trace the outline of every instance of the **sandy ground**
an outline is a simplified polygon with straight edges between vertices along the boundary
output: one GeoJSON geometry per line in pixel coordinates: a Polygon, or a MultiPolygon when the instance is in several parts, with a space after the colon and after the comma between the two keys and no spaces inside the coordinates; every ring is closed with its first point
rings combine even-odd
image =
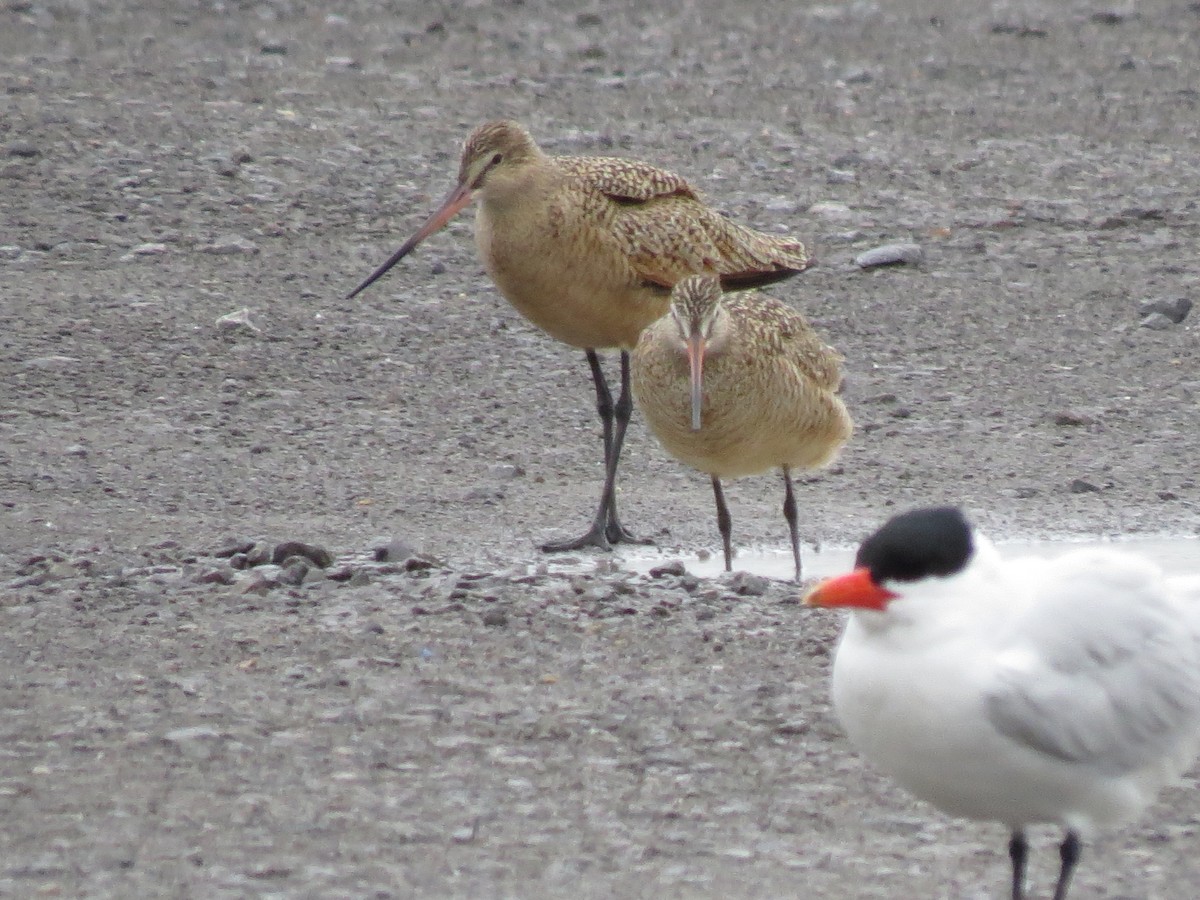
{"type": "MultiPolygon", "coordinates": [[[[797,606],[795,586],[752,578],[637,577],[606,554],[545,560],[537,544],[584,528],[602,478],[598,429],[583,355],[539,335],[498,296],[480,267],[466,215],[353,302],[344,294],[395,248],[451,185],[462,137],[487,118],[519,118],[550,152],[637,156],[683,173],[734,219],[812,242],[821,264],[771,292],[800,308],[847,359],[845,396],[858,430],[836,465],[799,485],[806,544],[851,544],[897,508],[958,502],[994,537],[1193,534],[1199,529],[1200,354],[1194,322],[1150,314],[1199,297],[1200,10],[1195,3],[743,3],[703,0],[656,12],[643,3],[347,4],[10,0],[0,10],[0,896],[21,897],[1000,897],[1007,879],[1002,828],[952,821],[902,794],[853,755],[827,705],[828,662],[839,619],[797,606]],[[898,240],[922,247],[922,265],[860,270],[858,253],[898,240]],[[262,557],[288,539],[327,547],[334,564],[273,566],[262,557]]],[[[1200,892],[1200,811],[1192,778],[1134,827],[1089,844],[1076,887],[1079,897],[1185,898],[1200,892]]],[[[670,556],[718,546],[708,480],[667,458],[635,416],[620,479],[623,517],[670,556]]],[[[779,480],[765,475],[728,486],[737,546],[781,547],[785,540],[779,480]]],[[[1049,831],[1038,833],[1034,890],[1045,896],[1057,861],[1049,831]]]]}

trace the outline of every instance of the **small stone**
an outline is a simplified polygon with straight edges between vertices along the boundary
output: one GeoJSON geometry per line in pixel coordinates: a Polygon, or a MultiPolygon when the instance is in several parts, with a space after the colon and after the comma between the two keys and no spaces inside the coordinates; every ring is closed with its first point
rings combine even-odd
{"type": "Polygon", "coordinates": [[[1094,420],[1091,416],[1073,411],[1061,411],[1055,415],[1053,420],[1055,425],[1063,427],[1079,427],[1093,424],[1094,420]]]}
{"type": "Polygon", "coordinates": [[[495,464],[489,467],[489,474],[500,480],[509,480],[526,475],[525,471],[522,467],[517,465],[504,463],[505,464],[495,464]]]}
{"type": "Polygon", "coordinates": [[[253,544],[251,548],[246,553],[246,562],[248,567],[259,566],[271,561],[272,553],[270,546],[265,542],[260,541],[253,544]]]}
{"type": "Polygon", "coordinates": [[[1185,319],[1192,309],[1193,303],[1189,298],[1182,297],[1171,299],[1158,299],[1143,301],[1138,307],[1139,315],[1149,317],[1156,313],[1166,316],[1173,324],[1179,324],[1185,319]]]}
{"type": "Polygon", "coordinates": [[[234,575],[232,569],[220,567],[206,570],[195,577],[194,582],[198,584],[214,584],[229,585],[233,583],[234,579],[234,575]]]}
{"type": "Polygon", "coordinates": [[[925,257],[922,248],[914,243],[897,243],[883,245],[861,253],[854,260],[855,264],[864,269],[874,267],[894,265],[920,265],[925,257]]]}
{"type": "Polygon", "coordinates": [[[681,577],[686,575],[686,569],[682,561],[674,560],[664,564],[653,567],[649,570],[649,576],[656,579],[668,576],[672,576],[681,577]]]}
{"type": "Polygon", "coordinates": [[[767,578],[749,573],[739,571],[730,576],[729,585],[735,594],[746,596],[763,596],[769,588],[771,582],[767,578]]]}
{"type": "Polygon", "coordinates": [[[4,148],[5,153],[10,156],[24,158],[33,158],[41,155],[41,150],[37,145],[30,141],[21,139],[17,139],[7,143],[4,148]]]}
{"type": "Polygon", "coordinates": [[[1170,501],[1177,500],[1178,496],[1175,492],[1168,490],[1162,490],[1156,493],[1159,500],[1170,501]]]}
{"type": "Polygon", "coordinates": [[[341,56],[336,56],[332,57],[327,57],[325,61],[327,67],[332,69],[349,70],[357,69],[361,68],[361,64],[355,59],[351,57],[341,56]]]}
{"type": "Polygon", "coordinates": [[[236,554],[244,554],[250,551],[254,547],[255,541],[232,538],[227,540],[215,551],[211,555],[216,558],[228,558],[232,557],[236,554]]]}
{"type": "Polygon", "coordinates": [[[89,454],[88,450],[84,445],[78,444],[67,446],[64,451],[64,455],[80,458],[86,458],[89,454]]]}
{"type": "Polygon", "coordinates": [[[320,546],[297,541],[289,541],[278,544],[274,549],[271,556],[272,562],[278,565],[283,563],[291,557],[301,557],[322,568],[328,568],[334,562],[334,555],[327,549],[320,546]]]}
{"type": "Polygon", "coordinates": [[[282,567],[279,577],[279,583],[284,585],[293,586],[298,586],[303,583],[310,567],[308,563],[302,558],[293,556],[287,565],[282,567]]]}
{"type": "Polygon", "coordinates": [[[22,366],[27,368],[46,369],[65,369],[70,368],[79,362],[79,358],[61,355],[52,355],[41,357],[31,358],[23,361],[22,366]]]}
{"type": "Polygon", "coordinates": [[[1084,479],[1076,478],[1070,482],[1069,489],[1071,493],[1078,494],[1096,492],[1100,492],[1101,488],[1093,483],[1084,479]]]}
{"type": "Polygon", "coordinates": [[[129,261],[144,257],[165,254],[168,249],[166,243],[152,243],[144,243],[136,246],[120,257],[120,261],[129,261]]]}
{"type": "Polygon", "coordinates": [[[239,310],[225,314],[217,318],[214,323],[217,328],[225,332],[244,330],[260,334],[261,329],[250,320],[250,309],[246,307],[239,310]]]}
{"type": "Polygon", "coordinates": [[[172,730],[163,735],[163,741],[178,744],[202,740],[212,740],[221,738],[221,733],[210,726],[192,726],[172,730]]]}
{"type": "Polygon", "coordinates": [[[355,571],[351,576],[347,582],[348,586],[355,588],[365,587],[371,583],[371,575],[365,570],[360,569],[355,571]]]}
{"type": "Polygon", "coordinates": [[[377,562],[401,562],[413,556],[415,551],[407,542],[399,538],[384,539],[373,546],[372,551],[373,559],[377,562]]]}
{"type": "Polygon", "coordinates": [[[502,609],[493,607],[486,610],[482,616],[482,622],[485,626],[494,627],[502,627],[508,625],[508,614],[502,609]]]}
{"type": "Polygon", "coordinates": [[[848,205],[835,201],[820,201],[809,206],[808,214],[836,222],[844,222],[853,219],[855,215],[848,205]]]}
{"type": "Polygon", "coordinates": [[[209,244],[200,247],[200,252],[216,255],[257,255],[260,251],[259,247],[248,239],[238,235],[226,235],[209,244]]]}
{"type": "Polygon", "coordinates": [[[1143,318],[1139,324],[1140,327],[1152,330],[1170,330],[1176,323],[1167,316],[1159,312],[1154,312],[1143,318]]]}
{"type": "Polygon", "coordinates": [[[260,46],[260,53],[266,55],[286,55],[288,51],[286,44],[283,41],[272,40],[264,41],[260,46]]]}

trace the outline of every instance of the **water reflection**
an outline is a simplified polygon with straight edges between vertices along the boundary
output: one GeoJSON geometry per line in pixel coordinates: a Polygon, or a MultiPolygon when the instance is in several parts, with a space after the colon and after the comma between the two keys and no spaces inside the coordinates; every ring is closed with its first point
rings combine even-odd
{"type": "MultiPolygon", "coordinates": [[[[1001,553],[1008,558],[1030,555],[1052,558],[1072,549],[1087,547],[1114,547],[1137,553],[1154,560],[1171,575],[1200,574],[1200,537],[1165,537],[1098,540],[996,541],[1001,553]]],[[[680,560],[689,572],[700,577],[718,577],[725,571],[720,550],[714,553],[626,552],[616,558],[622,568],[643,574],[669,561],[680,560]]],[[[790,549],[765,549],[743,548],[736,551],[733,563],[734,571],[744,571],[780,580],[791,580],[793,563],[790,549]]],[[[856,547],[824,547],[819,550],[804,545],[802,555],[805,580],[842,573],[852,568],[856,547]]]]}

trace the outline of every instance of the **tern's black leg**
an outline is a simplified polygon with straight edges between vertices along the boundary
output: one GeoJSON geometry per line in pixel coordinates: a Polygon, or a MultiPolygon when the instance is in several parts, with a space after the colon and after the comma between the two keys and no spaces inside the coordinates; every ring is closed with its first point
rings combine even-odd
{"type": "Polygon", "coordinates": [[[1081,854],[1081,843],[1078,833],[1069,829],[1060,847],[1061,869],[1053,896],[1054,900],[1066,900],[1069,884],[1075,868],[1081,854]]]}
{"type": "Polygon", "coordinates": [[[1014,830],[1011,835],[1008,847],[1009,854],[1012,864],[1012,900],[1022,900],[1028,851],[1028,844],[1024,832],[1020,830],[1014,830]]]}
{"type": "Polygon", "coordinates": [[[634,540],[621,526],[617,517],[615,499],[615,488],[617,465],[627,425],[632,413],[632,398],[629,385],[629,357],[626,351],[621,352],[622,393],[615,407],[596,351],[588,348],[586,355],[595,387],[598,414],[601,420],[604,446],[605,480],[598,508],[590,529],[578,538],[547,543],[541,546],[544,552],[572,550],[592,546],[608,550],[614,542],[634,540]]]}
{"type": "Polygon", "coordinates": [[[716,503],[718,528],[722,538],[725,567],[725,571],[731,571],[732,550],[731,539],[731,518],[720,480],[715,474],[711,479],[716,503]]]}
{"type": "Polygon", "coordinates": [[[790,468],[786,465],[782,467],[783,478],[785,485],[785,498],[783,506],[783,513],[788,524],[795,567],[795,580],[798,585],[801,580],[801,561],[798,528],[798,518],[792,479],[790,473],[790,468]]]}

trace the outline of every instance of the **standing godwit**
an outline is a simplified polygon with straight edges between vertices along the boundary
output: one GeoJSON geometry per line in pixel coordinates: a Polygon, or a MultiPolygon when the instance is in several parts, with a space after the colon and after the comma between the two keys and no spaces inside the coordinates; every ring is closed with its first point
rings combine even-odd
{"type": "Polygon", "coordinates": [[[716,278],[695,275],[678,282],[670,296],[670,314],[645,329],[633,354],[633,390],[651,429],[670,454],[711,477],[727,572],[731,569],[731,520],[720,479],[756,474],[779,466],[785,485],[784,514],[789,526],[797,582],[801,576],[797,513],[791,476],[792,468],[815,468],[828,464],[851,435],[852,422],[837,393],[840,383],[840,356],[821,342],[803,317],[778,300],[758,294],[724,295],[716,278]]]}
{"type": "Polygon", "coordinates": [[[497,120],[478,127],[465,142],[456,186],[413,236],[348,296],[352,297],[370,285],[479,195],[475,239],[485,267],[503,296],[528,319],[558,341],[585,350],[595,387],[604,440],[605,481],[599,506],[590,529],[579,538],[542,545],[545,551],[575,549],[590,545],[608,549],[613,542],[634,540],[619,522],[615,493],[617,465],[632,407],[628,356],[642,330],[665,313],[670,289],[680,279],[692,273],[714,274],[727,289],[758,287],[792,276],[812,265],[803,244],[795,240],[762,234],[737,225],[708,207],[682,177],[638,161],[601,157],[552,157],[544,153],[520,124],[497,120]],[[621,393],[615,406],[596,351],[607,348],[620,349],[621,393]]]}

